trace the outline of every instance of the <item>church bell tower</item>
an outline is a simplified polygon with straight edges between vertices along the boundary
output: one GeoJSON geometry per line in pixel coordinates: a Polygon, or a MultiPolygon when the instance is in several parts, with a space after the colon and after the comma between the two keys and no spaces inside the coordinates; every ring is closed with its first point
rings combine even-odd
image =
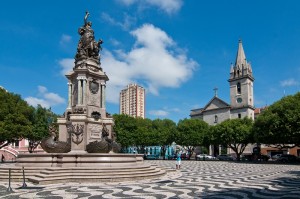
{"type": "Polygon", "coordinates": [[[239,41],[237,54],[235,64],[231,65],[229,82],[230,86],[230,90],[231,112],[231,117],[232,119],[236,118],[240,118],[247,117],[254,119],[254,103],[253,86],[254,78],[252,72],[251,64],[247,62],[241,39],[239,41]]]}

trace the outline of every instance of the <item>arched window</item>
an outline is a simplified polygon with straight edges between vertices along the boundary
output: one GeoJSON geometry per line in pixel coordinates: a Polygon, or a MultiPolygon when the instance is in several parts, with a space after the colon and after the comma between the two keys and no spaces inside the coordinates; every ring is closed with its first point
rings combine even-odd
{"type": "Polygon", "coordinates": [[[237,84],[237,94],[241,94],[241,85],[239,81],[237,84]]]}
{"type": "Polygon", "coordinates": [[[218,117],[219,116],[215,115],[215,121],[213,122],[218,123],[218,117]]]}

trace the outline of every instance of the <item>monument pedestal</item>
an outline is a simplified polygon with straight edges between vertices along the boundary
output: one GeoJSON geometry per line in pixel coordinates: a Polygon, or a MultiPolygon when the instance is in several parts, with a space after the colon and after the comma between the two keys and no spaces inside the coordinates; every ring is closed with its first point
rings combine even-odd
{"type": "Polygon", "coordinates": [[[97,168],[106,167],[120,167],[124,166],[126,167],[131,166],[135,166],[139,164],[143,164],[143,154],[128,154],[106,153],[77,153],[73,151],[72,153],[56,153],[34,154],[19,154],[17,161],[16,166],[25,167],[44,167],[48,168],[53,167],[99,167],[97,168]]]}

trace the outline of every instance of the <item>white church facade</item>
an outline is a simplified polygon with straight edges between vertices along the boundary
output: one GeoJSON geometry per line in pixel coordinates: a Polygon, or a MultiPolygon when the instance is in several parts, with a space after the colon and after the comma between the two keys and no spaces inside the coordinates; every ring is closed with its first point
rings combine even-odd
{"type": "MultiPolygon", "coordinates": [[[[210,125],[215,125],[229,119],[242,118],[246,117],[254,119],[254,104],[253,85],[254,79],[251,65],[246,59],[245,53],[243,47],[241,39],[238,44],[238,49],[235,64],[230,66],[230,76],[228,80],[230,89],[230,105],[221,99],[217,95],[217,89],[215,89],[215,96],[202,108],[195,109],[191,110],[190,115],[191,118],[197,118],[202,120],[206,122],[210,125]]],[[[213,145],[210,148],[210,155],[216,155],[213,145]]],[[[252,153],[252,147],[247,147],[244,153],[252,153]]],[[[221,151],[219,148],[219,154],[221,151]]],[[[228,153],[232,153],[229,150],[228,153]]]]}

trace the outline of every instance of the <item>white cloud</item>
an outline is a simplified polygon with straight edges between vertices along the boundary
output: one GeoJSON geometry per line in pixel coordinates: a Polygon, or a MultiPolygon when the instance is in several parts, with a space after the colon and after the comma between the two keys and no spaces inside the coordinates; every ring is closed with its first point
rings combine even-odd
{"type": "Polygon", "coordinates": [[[123,18],[123,22],[120,22],[111,17],[110,15],[106,13],[102,13],[101,15],[102,19],[106,21],[112,25],[118,26],[122,28],[124,30],[129,30],[132,25],[136,23],[136,18],[130,16],[126,14],[124,14],[123,18]]]}
{"type": "Polygon", "coordinates": [[[47,88],[43,86],[38,86],[38,97],[33,97],[31,96],[24,99],[29,103],[27,104],[29,104],[36,107],[39,103],[42,107],[49,108],[52,106],[53,106],[65,103],[65,99],[59,96],[58,94],[54,93],[48,92],[47,88]]]}
{"type": "Polygon", "coordinates": [[[166,116],[170,113],[164,110],[152,110],[148,112],[150,113],[148,114],[159,117],[164,116],[166,116]]]}
{"type": "Polygon", "coordinates": [[[171,14],[177,12],[181,8],[183,4],[183,0],[117,0],[117,2],[119,2],[127,6],[132,6],[130,5],[136,4],[140,7],[142,7],[144,8],[148,6],[152,6],[157,7],[162,10],[169,14],[171,14]]]}
{"type": "MultiPolygon", "coordinates": [[[[188,58],[185,51],[176,46],[176,43],[162,30],[150,24],[144,24],[144,25],[130,33],[137,40],[130,51],[126,52],[121,49],[111,51],[104,49],[101,54],[102,59],[101,60],[103,70],[105,71],[109,78],[107,85],[107,93],[106,97],[108,102],[117,103],[119,102],[119,92],[130,83],[135,82],[141,84],[141,82],[146,85],[142,85],[148,92],[157,95],[159,94],[159,89],[163,87],[174,88],[178,87],[192,76],[193,72],[198,65],[194,60],[188,58]]],[[[62,67],[61,73],[65,74],[71,70],[74,65],[74,59],[63,59],[58,62],[62,67]]]]}
{"type": "Polygon", "coordinates": [[[181,7],[183,3],[183,1],[181,0],[146,0],[147,3],[151,5],[156,6],[163,10],[169,14],[171,14],[178,11],[181,7]]]}
{"type": "Polygon", "coordinates": [[[139,1],[137,0],[115,0],[128,6],[129,6],[139,1]]]}
{"type": "Polygon", "coordinates": [[[72,41],[72,37],[68,35],[64,34],[61,36],[60,43],[59,41],[60,45],[64,46],[71,42],[72,41]]]}
{"type": "Polygon", "coordinates": [[[290,79],[288,79],[280,82],[280,85],[283,87],[295,86],[299,85],[299,82],[292,78],[290,79]]]}
{"type": "Polygon", "coordinates": [[[161,29],[157,28],[150,24],[146,24],[130,33],[136,38],[135,44],[129,52],[126,52],[119,50],[112,52],[104,49],[102,56],[102,66],[108,75],[110,79],[108,83],[108,101],[118,103],[118,95],[121,89],[123,89],[128,83],[135,82],[143,82],[148,92],[157,95],[159,94],[159,88],[164,87],[174,88],[179,87],[182,83],[186,81],[191,77],[193,72],[198,65],[196,62],[186,56],[185,52],[177,47],[175,42],[163,31],[161,29]]]}
{"type": "Polygon", "coordinates": [[[47,92],[47,88],[43,86],[38,86],[38,89],[39,93],[43,94],[47,92]]]}
{"type": "Polygon", "coordinates": [[[116,46],[120,46],[121,44],[118,40],[111,38],[109,39],[111,40],[109,40],[112,45],[116,46]]]}
{"type": "Polygon", "coordinates": [[[34,97],[29,97],[25,98],[25,101],[27,101],[29,105],[36,107],[39,103],[42,107],[46,108],[50,108],[50,105],[46,100],[34,97]]]}
{"type": "Polygon", "coordinates": [[[66,59],[63,59],[59,61],[59,65],[60,65],[62,69],[61,71],[61,75],[63,75],[63,76],[67,74],[72,71],[72,70],[75,65],[74,63],[74,59],[68,58],[64,58],[66,59]]]}

